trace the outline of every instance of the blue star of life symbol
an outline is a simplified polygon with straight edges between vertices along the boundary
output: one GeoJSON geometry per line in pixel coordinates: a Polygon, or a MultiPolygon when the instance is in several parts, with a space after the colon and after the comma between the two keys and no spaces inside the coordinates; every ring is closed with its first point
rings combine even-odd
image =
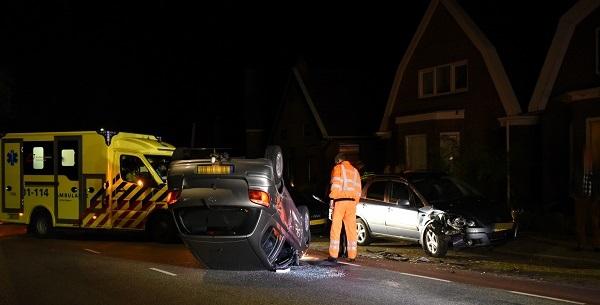
{"type": "Polygon", "coordinates": [[[7,154],[7,162],[12,166],[14,166],[17,162],[18,164],[18,154],[13,150],[12,150],[8,153],[7,154]]]}

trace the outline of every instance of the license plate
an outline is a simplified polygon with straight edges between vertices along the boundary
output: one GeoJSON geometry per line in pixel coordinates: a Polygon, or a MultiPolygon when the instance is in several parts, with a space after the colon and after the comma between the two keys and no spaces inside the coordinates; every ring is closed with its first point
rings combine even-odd
{"type": "Polygon", "coordinates": [[[231,174],[233,171],[233,165],[221,165],[214,164],[210,165],[198,165],[197,168],[197,174],[204,175],[224,175],[231,174]]]}
{"type": "Polygon", "coordinates": [[[513,223],[495,223],[494,226],[494,232],[509,230],[513,229],[513,223]]]}

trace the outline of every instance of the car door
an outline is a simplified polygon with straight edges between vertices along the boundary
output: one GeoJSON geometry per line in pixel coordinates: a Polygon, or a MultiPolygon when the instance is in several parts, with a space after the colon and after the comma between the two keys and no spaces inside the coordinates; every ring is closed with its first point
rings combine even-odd
{"type": "Polygon", "coordinates": [[[404,181],[391,181],[389,187],[389,200],[390,204],[386,216],[385,222],[387,234],[400,237],[414,239],[419,239],[418,221],[418,211],[417,200],[416,196],[412,196],[409,186],[404,181]]]}
{"type": "Polygon", "coordinates": [[[385,226],[385,219],[388,209],[389,204],[385,202],[388,180],[376,180],[368,183],[363,197],[357,206],[357,216],[365,220],[371,232],[375,234],[385,234],[386,231],[385,226]]]}

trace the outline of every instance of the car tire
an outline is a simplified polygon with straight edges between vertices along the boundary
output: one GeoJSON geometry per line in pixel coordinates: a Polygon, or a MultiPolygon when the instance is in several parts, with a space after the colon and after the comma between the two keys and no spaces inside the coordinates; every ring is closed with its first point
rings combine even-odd
{"type": "Polygon", "coordinates": [[[53,226],[51,218],[48,212],[41,211],[36,213],[35,213],[33,217],[30,225],[33,233],[35,237],[42,238],[47,238],[51,236],[53,232],[53,226]]]}
{"type": "Polygon", "coordinates": [[[310,216],[308,208],[305,206],[299,206],[298,209],[299,212],[302,216],[304,235],[304,239],[303,241],[307,248],[311,241],[310,220],[310,216]]]}
{"type": "Polygon", "coordinates": [[[361,218],[357,218],[356,222],[357,228],[357,244],[360,246],[365,246],[369,245],[372,241],[369,230],[366,224],[361,218]]]}
{"type": "Polygon", "coordinates": [[[446,254],[448,249],[448,245],[445,238],[445,235],[436,232],[430,224],[425,229],[423,236],[422,246],[425,252],[429,255],[435,257],[444,257],[446,254]]]}
{"type": "Polygon", "coordinates": [[[150,238],[153,241],[161,243],[171,243],[176,241],[177,237],[175,230],[175,226],[172,219],[169,215],[161,213],[162,214],[157,214],[151,217],[147,227],[147,231],[150,238]]]}
{"type": "Polygon", "coordinates": [[[265,158],[271,160],[273,167],[274,181],[276,186],[279,187],[282,180],[283,174],[283,156],[282,151],[280,147],[276,145],[271,145],[266,148],[265,153],[265,158]]]}

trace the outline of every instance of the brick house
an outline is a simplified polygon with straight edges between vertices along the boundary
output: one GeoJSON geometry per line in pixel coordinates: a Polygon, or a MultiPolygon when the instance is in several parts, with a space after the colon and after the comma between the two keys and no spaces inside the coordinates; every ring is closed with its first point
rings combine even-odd
{"type": "Polygon", "coordinates": [[[524,114],[552,36],[544,34],[553,31],[564,8],[557,5],[551,8],[532,25],[530,19],[536,8],[521,7],[517,9],[502,1],[474,1],[432,0],[398,67],[377,136],[386,141],[386,171],[430,169],[449,171],[464,178],[490,197],[514,205],[533,204],[535,191],[538,187],[531,170],[539,167],[533,152],[537,138],[535,126],[539,117],[524,114]]]}
{"type": "Polygon", "coordinates": [[[591,148],[595,169],[600,167],[600,0],[583,0],[578,2],[562,16],[554,36],[529,105],[530,114],[539,116],[539,129],[541,136],[540,150],[536,152],[541,161],[541,169],[537,177],[542,185],[541,200],[543,205],[561,210],[568,210],[569,197],[575,173],[582,168],[582,151],[586,145],[591,148]]]}

